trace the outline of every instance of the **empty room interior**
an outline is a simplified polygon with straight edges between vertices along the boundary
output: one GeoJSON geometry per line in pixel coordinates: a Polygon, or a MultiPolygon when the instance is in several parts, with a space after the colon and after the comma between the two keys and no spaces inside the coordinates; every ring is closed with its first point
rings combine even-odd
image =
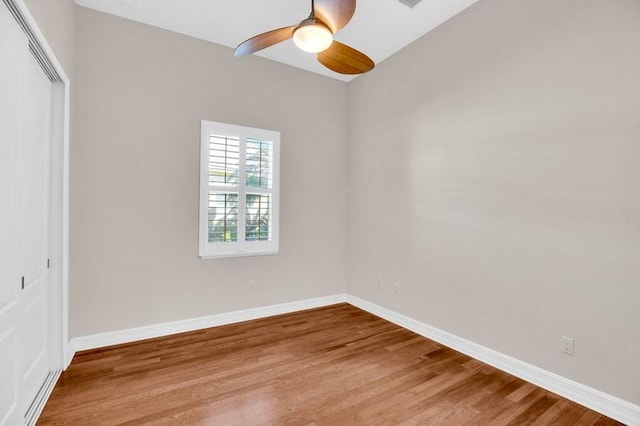
{"type": "Polygon", "coordinates": [[[0,16],[0,425],[636,425],[640,425],[640,1],[632,0],[358,0],[2,0],[0,16]]]}

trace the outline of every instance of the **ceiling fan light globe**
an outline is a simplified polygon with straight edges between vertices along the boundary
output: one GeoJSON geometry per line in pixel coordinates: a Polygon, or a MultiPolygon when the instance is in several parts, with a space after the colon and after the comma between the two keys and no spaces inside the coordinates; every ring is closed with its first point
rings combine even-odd
{"type": "Polygon", "coordinates": [[[319,53],[329,48],[333,41],[332,33],[327,27],[318,23],[300,26],[294,33],[293,40],[297,47],[304,51],[311,53],[319,53]]]}

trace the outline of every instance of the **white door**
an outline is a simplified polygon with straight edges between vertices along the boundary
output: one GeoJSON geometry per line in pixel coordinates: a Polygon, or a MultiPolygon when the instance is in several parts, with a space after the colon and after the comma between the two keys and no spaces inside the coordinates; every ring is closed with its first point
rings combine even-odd
{"type": "Polygon", "coordinates": [[[22,119],[22,135],[19,147],[18,233],[18,262],[21,279],[21,290],[19,297],[22,307],[20,326],[20,355],[23,390],[24,414],[43,384],[50,369],[48,348],[49,336],[49,277],[48,258],[49,248],[50,160],[52,85],[33,56],[29,53],[26,77],[26,91],[24,95],[25,106],[22,119]]]}
{"type": "Polygon", "coordinates": [[[49,272],[47,265],[49,249],[50,158],[52,85],[29,50],[27,38],[7,9],[0,3],[0,402],[0,425],[23,424],[25,414],[44,382],[50,369],[48,348],[50,299],[48,294],[49,272]]]}
{"type": "Polygon", "coordinates": [[[0,379],[0,425],[12,425],[21,423],[23,414],[19,396],[19,337],[17,327],[21,316],[18,301],[21,285],[18,269],[17,240],[17,193],[18,171],[18,151],[21,129],[20,116],[23,82],[26,70],[28,52],[26,38],[5,6],[0,3],[0,197],[0,379]]]}

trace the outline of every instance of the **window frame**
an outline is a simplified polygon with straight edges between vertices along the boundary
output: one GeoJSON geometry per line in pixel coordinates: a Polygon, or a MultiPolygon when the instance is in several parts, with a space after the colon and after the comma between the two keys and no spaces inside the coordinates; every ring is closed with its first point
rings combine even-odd
{"type": "Polygon", "coordinates": [[[200,186],[199,223],[199,256],[203,259],[209,259],[269,255],[277,254],[279,250],[279,243],[280,155],[280,132],[205,120],[201,120],[200,161],[200,186]],[[209,212],[209,194],[211,190],[234,192],[238,192],[238,241],[232,242],[209,242],[208,228],[209,212]],[[211,134],[234,137],[239,137],[239,167],[238,184],[213,184],[209,182],[209,152],[210,142],[209,138],[211,134]],[[246,151],[247,139],[252,139],[272,142],[272,183],[271,188],[246,186],[246,151]],[[246,194],[271,194],[270,230],[272,238],[268,241],[245,241],[246,227],[246,194]]]}

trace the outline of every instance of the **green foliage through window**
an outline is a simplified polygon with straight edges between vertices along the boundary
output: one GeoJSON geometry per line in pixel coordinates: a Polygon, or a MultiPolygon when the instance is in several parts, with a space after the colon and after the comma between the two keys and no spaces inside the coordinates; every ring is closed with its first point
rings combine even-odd
{"type": "Polygon", "coordinates": [[[246,214],[245,235],[246,241],[266,241],[270,240],[270,232],[269,223],[271,204],[271,196],[264,194],[246,194],[246,214]]]}
{"type": "Polygon", "coordinates": [[[238,184],[239,180],[240,146],[240,142],[238,137],[210,135],[209,139],[209,183],[214,184],[238,184]]]}
{"type": "Polygon", "coordinates": [[[208,242],[234,242],[238,240],[238,194],[234,193],[225,193],[209,192],[208,223],[208,242]]]}
{"type": "Polygon", "coordinates": [[[263,141],[252,139],[247,139],[246,144],[246,185],[249,187],[272,188],[272,142],[268,141],[263,141]]]}

